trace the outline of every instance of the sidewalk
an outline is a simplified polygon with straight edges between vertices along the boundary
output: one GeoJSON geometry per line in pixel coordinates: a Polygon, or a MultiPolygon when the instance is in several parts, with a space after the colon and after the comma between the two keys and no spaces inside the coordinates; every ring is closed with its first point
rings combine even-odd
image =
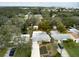
{"type": "Polygon", "coordinates": [[[65,48],[62,50],[62,57],[69,57],[69,54],[67,52],[65,48]]]}
{"type": "Polygon", "coordinates": [[[62,49],[62,55],[61,53],[61,49],[58,47],[57,51],[61,54],[62,57],[69,57],[69,55],[64,47],[64,49],[62,49]]]}

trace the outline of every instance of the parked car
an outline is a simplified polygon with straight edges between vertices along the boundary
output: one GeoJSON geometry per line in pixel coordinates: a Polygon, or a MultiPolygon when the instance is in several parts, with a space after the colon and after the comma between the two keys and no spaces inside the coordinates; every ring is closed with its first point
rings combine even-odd
{"type": "Polygon", "coordinates": [[[60,48],[61,49],[65,48],[63,46],[63,44],[62,46],[59,42],[58,45],[60,48]]]}
{"type": "Polygon", "coordinates": [[[12,48],[10,51],[9,56],[13,56],[16,48],[12,48]]]}

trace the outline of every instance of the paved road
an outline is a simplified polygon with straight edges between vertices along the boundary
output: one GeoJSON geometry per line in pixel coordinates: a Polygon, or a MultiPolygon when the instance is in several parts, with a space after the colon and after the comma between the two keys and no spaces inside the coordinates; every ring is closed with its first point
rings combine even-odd
{"type": "Polygon", "coordinates": [[[9,55],[11,48],[8,48],[8,49],[5,55],[3,56],[5,57],[9,57],[9,55]]]}

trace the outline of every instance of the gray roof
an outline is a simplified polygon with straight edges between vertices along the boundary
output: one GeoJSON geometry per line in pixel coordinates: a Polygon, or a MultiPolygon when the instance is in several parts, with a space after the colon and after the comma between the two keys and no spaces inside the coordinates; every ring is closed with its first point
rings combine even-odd
{"type": "Polygon", "coordinates": [[[71,38],[69,34],[52,34],[54,35],[51,34],[52,37],[56,40],[66,40],[71,38]]]}
{"type": "Polygon", "coordinates": [[[51,35],[51,37],[52,37],[56,40],[66,40],[70,38],[71,38],[70,34],[62,34],[57,31],[50,31],[51,35]]]}
{"type": "Polygon", "coordinates": [[[70,29],[69,30],[69,31],[74,33],[79,34],[79,30],[78,30],[74,28],[70,29]]]}

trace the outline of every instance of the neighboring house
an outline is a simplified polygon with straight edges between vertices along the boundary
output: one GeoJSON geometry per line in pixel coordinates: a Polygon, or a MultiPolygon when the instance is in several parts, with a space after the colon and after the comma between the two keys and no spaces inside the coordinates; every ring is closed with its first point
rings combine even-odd
{"type": "Polygon", "coordinates": [[[37,19],[41,19],[39,20],[43,19],[42,15],[40,14],[36,14],[33,16],[37,19]]]}
{"type": "Polygon", "coordinates": [[[35,14],[34,17],[37,21],[36,20],[36,25],[38,25],[41,21],[43,18],[41,14],[35,14]]]}
{"type": "Polygon", "coordinates": [[[33,31],[32,38],[31,37],[32,41],[41,41],[50,42],[51,38],[50,37],[46,32],[40,31],[33,31]]]}
{"type": "Polygon", "coordinates": [[[69,32],[72,36],[73,37],[73,41],[76,41],[74,42],[79,43],[79,30],[78,30],[74,28],[70,29],[69,28],[69,32]]]}
{"type": "Polygon", "coordinates": [[[70,34],[52,34],[54,35],[51,34],[52,37],[56,40],[66,40],[71,38],[70,34]]]}
{"type": "Polygon", "coordinates": [[[36,15],[29,14],[31,15],[27,14],[25,15],[25,19],[29,19],[33,16],[36,18],[34,19],[39,19],[41,22],[41,18],[42,20],[43,18],[41,14],[34,14],[36,15]]]}
{"type": "Polygon", "coordinates": [[[73,39],[72,38],[70,34],[62,34],[57,31],[50,31],[51,35],[51,37],[55,39],[56,40],[58,40],[58,42],[69,39],[73,39]]]}
{"type": "Polygon", "coordinates": [[[70,29],[69,28],[69,32],[76,33],[74,34],[79,34],[79,30],[78,30],[74,28],[70,29]]]}

